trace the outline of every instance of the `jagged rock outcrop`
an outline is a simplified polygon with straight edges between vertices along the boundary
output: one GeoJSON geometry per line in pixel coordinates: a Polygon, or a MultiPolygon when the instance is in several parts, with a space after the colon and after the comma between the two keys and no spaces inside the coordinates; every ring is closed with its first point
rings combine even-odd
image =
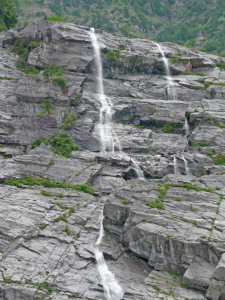
{"type": "Polygon", "coordinates": [[[0,299],[69,299],[73,297],[80,299],[104,299],[102,284],[96,268],[93,247],[98,237],[99,217],[104,207],[104,226],[107,231],[102,247],[109,266],[122,286],[125,300],[148,299],[225,299],[224,284],[225,223],[224,218],[225,135],[224,100],[225,73],[222,58],[169,43],[161,44],[169,60],[177,95],[177,100],[170,99],[163,61],[157,45],[150,40],[130,39],[98,31],[98,38],[101,43],[105,94],[111,98],[114,128],[124,152],[100,153],[99,112],[101,108],[96,83],[94,56],[88,28],[66,23],[42,21],[38,24],[34,23],[19,31],[11,30],[1,39],[0,56],[0,161],[1,202],[0,265],[0,299]],[[63,128],[81,149],[63,157],[53,152],[55,144],[47,142],[63,128]],[[20,55],[13,52],[18,44],[28,45],[34,41],[39,43],[28,53],[26,64],[36,70],[36,75],[29,75],[17,68],[20,55]],[[63,67],[63,74],[55,76],[45,76],[45,71],[52,65],[63,67]],[[145,180],[136,179],[134,159],[144,173],[145,180]],[[96,189],[89,193],[72,189],[74,184],[96,189]],[[27,177],[38,178],[35,183],[18,181],[27,177]],[[62,85],[55,78],[60,76],[65,79],[62,85]],[[39,143],[31,145],[38,139],[42,139],[39,143]],[[61,182],[61,187],[54,185],[61,182]]]}

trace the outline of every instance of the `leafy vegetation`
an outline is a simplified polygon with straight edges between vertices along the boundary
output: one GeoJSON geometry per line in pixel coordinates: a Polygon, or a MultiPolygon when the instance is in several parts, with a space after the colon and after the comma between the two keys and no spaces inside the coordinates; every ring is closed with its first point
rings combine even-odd
{"type": "Polygon", "coordinates": [[[129,200],[124,199],[120,201],[122,202],[121,203],[125,205],[128,204],[129,204],[129,200]]]}
{"type": "Polygon", "coordinates": [[[67,79],[63,77],[55,77],[54,79],[53,77],[53,82],[61,86],[61,87],[65,87],[67,83],[67,79]]]}
{"type": "Polygon", "coordinates": [[[53,16],[47,16],[46,15],[45,20],[57,22],[67,22],[67,19],[60,16],[55,15],[53,16]]]}
{"type": "Polygon", "coordinates": [[[165,209],[163,203],[161,202],[157,199],[156,198],[155,202],[151,202],[147,201],[146,200],[145,205],[149,206],[151,208],[156,208],[162,210],[164,210],[165,209]]]}
{"type": "Polygon", "coordinates": [[[77,115],[75,111],[71,109],[66,112],[62,128],[65,130],[65,129],[69,129],[77,119],[77,115]]]}
{"type": "Polygon", "coordinates": [[[112,61],[117,61],[120,57],[120,49],[112,51],[108,50],[108,59],[112,61]]]}
{"type": "Polygon", "coordinates": [[[38,178],[36,178],[30,177],[29,176],[23,179],[15,178],[11,178],[4,181],[4,185],[5,184],[18,187],[18,188],[22,188],[24,186],[22,185],[29,186],[36,186],[34,185],[40,186],[58,188],[67,188],[69,189],[82,191],[84,192],[92,195],[94,193],[94,189],[92,189],[90,185],[85,184],[75,185],[71,185],[63,182],[63,183],[56,182],[48,179],[38,178]]]}
{"type": "Polygon", "coordinates": [[[41,105],[43,109],[43,111],[42,111],[38,114],[36,115],[39,117],[46,117],[44,116],[48,115],[52,113],[52,106],[51,102],[47,99],[44,100],[46,101],[43,101],[41,105]]]}
{"type": "Polygon", "coordinates": [[[60,77],[65,71],[63,67],[58,66],[54,64],[50,65],[47,69],[46,68],[43,74],[44,77],[60,77]]]}
{"type": "Polygon", "coordinates": [[[78,151],[80,150],[78,146],[74,144],[74,142],[66,131],[61,130],[61,131],[49,139],[39,139],[32,143],[32,149],[36,148],[36,147],[40,146],[41,143],[43,143],[47,145],[51,145],[52,147],[52,149],[51,150],[56,154],[63,156],[67,158],[70,156],[72,151],[78,151]]]}
{"type": "Polygon", "coordinates": [[[12,47],[12,51],[20,56],[19,57],[19,58],[16,65],[18,69],[30,75],[36,75],[40,72],[39,71],[35,66],[29,66],[27,63],[29,53],[39,46],[44,41],[33,41],[27,44],[27,42],[23,40],[16,40],[13,45],[12,47]]]}
{"type": "Polygon", "coordinates": [[[166,122],[166,124],[161,128],[164,133],[171,133],[175,132],[178,128],[182,128],[182,124],[178,123],[171,124],[170,122],[166,122]]]}
{"type": "MultiPolygon", "coordinates": [[[[34,11],[33,16],[38,17],[45,16],[45,20],[65,22],[66,18],[74,23],[102,29],[111,32],[119,32],[128,37],[142,37],[153,38],[160,42],[169,41],[184,45],[191,47],[195,45],[197,36],[201,34],[200,48],[201,46],[203,51],[220,53],[223,58],[225,54],[225,24],[224,20],[225,14],[225,0],[165,0],[161,1],[157,0],[101,0],[97,1],[83,0],[53,0],[49,1],[37,0],[29,0],[29,5],[39,5],[39,12],[34,11]],[[55,16],[48,17],[45,12],[47,7],[55,16]]],[[[22,16],[28,1],[22,0],[14,0],[17,5],[18,13],[22,16]]],[[[3,1],[8,2],[8,0],[3,1]]]]}
{"type": "Polygon", "coordinates": [[[199,191],[203,191],[210,192],[214,191],[213,189],[209,188],[204,188],[194,185],[187,183],[185,183],[184,182],[183,187],[189,190],[199,191]]]}
{"type": "Polygon", "coordinates": [[[225,166],[225,153],[219,153],[221,154],[217,154],[214,158],[214,160],[217,165],[221,165],[225,166]]]}
{"type": "Polygon", "coordinates": [[[17,23],[17,13],[15,9],[15,3],[11,0],[0,0],[0,32],[3,31],[5,31],[11,28],[15,27],[15,26],[17,23]]]}

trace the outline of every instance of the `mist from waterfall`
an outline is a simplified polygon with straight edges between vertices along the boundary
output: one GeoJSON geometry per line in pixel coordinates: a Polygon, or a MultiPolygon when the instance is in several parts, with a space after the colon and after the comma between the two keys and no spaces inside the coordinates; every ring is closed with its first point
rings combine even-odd
{"type": "Polygon", "coordinates": [[[175,86],[173,80],[171,76],[169,65],[168,59],[167,59],[163,50],[160,44],[156,43],[157,46],[161,54],[164,65],[166,71],[167,79],[167,91],[168,99],[171,100],[177,100],[177,95],[175,86]]]}

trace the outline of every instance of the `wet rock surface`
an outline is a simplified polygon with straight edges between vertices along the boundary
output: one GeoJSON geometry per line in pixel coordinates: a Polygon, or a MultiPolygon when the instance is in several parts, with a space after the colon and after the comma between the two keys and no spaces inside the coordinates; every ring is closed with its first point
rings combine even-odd
{"type": "Polygon", "coordinates": [[[220,69],[221,58],[169,43],[163,43],[162,47],[169,61],[177,96],[177,100],[171,100],[168,91],[168,82],[161,55],[156,44],[150,40],[130,39],[98,31],[98,38],[101,45],[105,93],[112,103],[114,130],[118,137],[123,152],[100,153],[99,112],[101,108],[96,87],[94,56],[88,28],[66,23],[42,21],[38,24],[34,23],[19,31],[12,30],[1,36],[0,61],[0,218],[1,225],[0,240],[0,298],[13,300],[34,299],[104,299],[102,283],[96,267],[94,252],[94,246],[99,234],[99,218],[104,210],[105,237],[101,246],[109,268],[123,289],[125,300],[148,299],[225,299],[224,283],[225,221],[224,159],[225,145],[224,88],[225,71],[220,69]],[[67,159],[54,153],[51,146],[43,142],[36,149],[30,145],[38,139],[50,139],[65,126],[67,115],[74,111],[77,116],[66,130],[82,151],[73,151],[67,159]],[[38,69],[38,75],[29,75],[17,69],[18,55],[12,51],[16,41],[27,43],[40,41],[39,45],[29,53],[27,64],[38,69]],[[13,178],[17,180],[28,176],[68,184],[62,188],[39,185],[8,185],[6,180],[13,178]],[[63,67],[65,71],[62,76],[68,81],[63,88],[51,77],[46,78],[43,71],[53,64],[63,67]],[[68,186],[90,184],[95,190],[92,194],[74,190],[68,186]],[[145,176],[144,180],[136,179],[135,162],[139,165],[145,176]],[[43,104],[47,99],[51,104],[51,109],[43,114],[43,104]]]}

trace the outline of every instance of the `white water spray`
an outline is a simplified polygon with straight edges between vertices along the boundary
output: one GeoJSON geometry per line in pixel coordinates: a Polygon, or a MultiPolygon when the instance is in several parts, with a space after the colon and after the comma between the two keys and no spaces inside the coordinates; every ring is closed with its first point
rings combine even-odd
{"type": "MultiPolygon", "coordinates": [[[[188,143],[188,136],[190,132],[188,121],[185,115],[185,123],[184,127],[185,131],[185,145],[189,144],[188,143]]],[[[188,162],[185,157],[184,155],[184,151],[183,150],[182,157],[182,158],[184,162],[184,164],[186,175],[192,175],[188,167],[188,162]]]]}
{"type": "Polygon", "coordinates": [[[177,175],[179,174],[178,169],[177,158],[175,154],[174,157],[174,174],[177,175]]]}
{"type": "MultiPolygon", "coordinates": [[[[92,43],[94,50],[95,58],[97,73],[97,94],[101,104],[100,115],[100,122],[99,126],[100,130],[100,134],[101,152],[108,152],[113,153],[118,150],[121,157],[128,158],[126,154],[122,152],[122,149],[118,138],[113,128],[112,115],[112,104],[111,99],[104,94],[103,77],[102,70],[101,53],[100,48],[95,32],[94,28],[91,28],[90,35],[92,43]]],[[[134,158],[130,158],[138,178],[140,179],[144,179],[144,174],[138,165],[134,158]]]]}
{"type": "Polygon", "coordinates": [[[186,175],[192,175],[188,167],[188,162],[184,156],[184,151],[182,154],[182,158],[184,162],[184,164],[186,175]]]}
{"type": "Polygon", "coordinates": [[[167,88],[167,92],[169,100],[177,100],[177,95],[175,86],[173,80],[171,76],[169,65],[168,59],[167,59],[161,46],[157,42],[156,44],[161,54],[164,64],[166,72],[167,78],[167,83],[168,81],[167,88]]]}
{"type": "Polygon", "coordinates": [[[98,98],[101,104],[100,115],[100,123],[99,127],[100,129],[100,133],[101,151],[105,153],[105,151],[114,153],[116,145],[119,150],[121,149],[121,148],[117,137],[113,129],[112,120],[112,115],[111,111],[112,105],[111,99],[104,94],[104,90],[102,76],[102,64],[101,60],[100,47],[96,37],[94,28],[92,28],[90,32],[90,35],[94,51],[97,71],[97,92],[98,98]]]}
{"type": "MultiPolygon", "coordinates": [[[[167,59],[161,46],[157,43],[156,44],[157,46],[162,56],[162,57],[166,71],[168,83],[167,88],[167,92],[170,100],[170,98],[173,100],[177,100],[177,95],[175,86],[172,78],[170,72],[169,64],[168,59],[167,59]]],[[[188,162],[185,157],[184,154],[184,150],[181,157],[184,163],[185,171],[185,172],[187,175],[191,175],[191,173],[188,167],[188,162]]],[[[187,140],[189,133],[189,127],[187,118],[185,116],[185,126],[184,124],[185,132],[185,145],[187,144],[187,140]]],[[[178,167],[177,158],[175,154],[174,156],[174,174],[179,174],[178,167]]]]}
{"type": "MultiPolygon", "coordinates": [[[[94,50],[97,72],[97,88],[98,98],[101,104],[100,115],[100,131],[101,151],[114,153],[116,145],[120,152],[121,147],[118,139],[113,129],[111,108],[112,108],[111,98],[105,96],[104,91],[102,76],[102,67],[100,51],[100,47],[95,34],[95,31],[92,27],[90,34],[91,39],[94,50]]],[[[103,216],[101,216],[100,221],[100,227],[99,234],[94,251],[97,267],[99,273],[101,278],[104,291],[105,298],[108,300],[121,300],[123,297],[123,293],[122,289],[116,280],[113,273],[109,269],[105,261],[103,253],[99,248],[101,242],[104,235],[103,220],[103,216]]]]}
{"type": "Polygon", "coordinates": [[[185,123],[184,127],[185,131],[185,138],[187,139],[190,132],[188,121],[186,115],[185,118],[185,123]]]}
{"type": "Polygon", "coordinates": [[[100,226],[99,235],[98,239],[96,243],[96,247],[94,251],[95,253],[95,257],[97,264],[97,268],[99,273],[101,277],[102,283],[104,290],[104,294],[106,299],[109,300],[121,300],[123,297],[123,293],[122,289],[116,280],[113,273],[109,270],[104,258],[102,251],[100,251],[98,247],[101,243],[102,239],[104,235],[103,221],[103,217],[102,215],[100,222],[100,226]]]}

